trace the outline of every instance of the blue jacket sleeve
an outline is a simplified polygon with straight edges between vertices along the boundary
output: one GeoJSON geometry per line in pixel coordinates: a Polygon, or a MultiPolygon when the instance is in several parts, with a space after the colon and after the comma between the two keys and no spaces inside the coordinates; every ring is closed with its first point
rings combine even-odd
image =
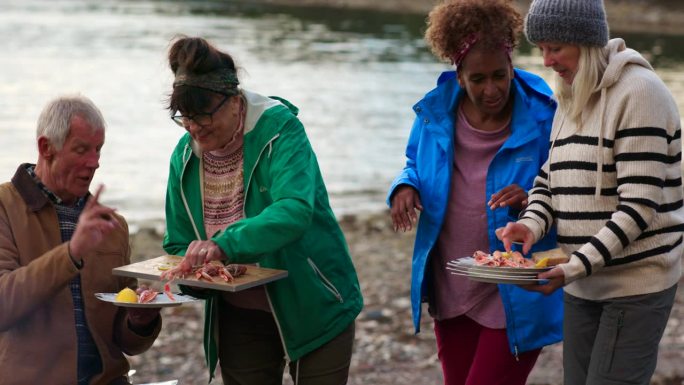
{"type": "Polygon", "coordinates": [[[389,190],[386,200],[388,206],[391,207],[391,199],[397,187],[401,185],[409,185],[413,187],[418,191],[420,190],[417,165],[416,166],[417,150],[421,135],[421,127],[420,120],[416,118],[410,133],[405,153],[407,158],[405,167],[401,172],[394,180],[389,190]]]}

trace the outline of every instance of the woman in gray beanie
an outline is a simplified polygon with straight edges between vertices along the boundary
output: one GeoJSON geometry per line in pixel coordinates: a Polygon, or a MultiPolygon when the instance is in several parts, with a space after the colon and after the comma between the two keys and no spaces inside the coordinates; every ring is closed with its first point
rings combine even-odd
{"type": "Polygon", "coordinates": [[[684,214],[682,190],[680,117],[673,97],[647,61],[637,52],[626,47],[622,39],[608,40],[608,27],[602,2],[598,0],[536,0],[531,3],[525,26],[526,37],[541,50],[545,65],[557,73],[556,97],[560,105],[554,118],[549,159],[540,172],[530,193],[529,204],[516,223],[509,223],[501,235],[507,248],[515,240],[523,241],[526,250],[556,224],[559,245],[570,257],[570,261],[538,276],[549,280],[549,284],[529,288],[548,293],[564,285],[564,385],[648,384],[656,366],[658,347],[670,313],[681,273],[682,237],[684,214]]]}
{"type": "MultiPolygon", "coordinates": [[[[411,297],[415,332],[420,331],[422,302],[429,302],[429,312],[433,319],[438,353],[446,385],[482,384],[524,385],[543,347],[560,341],[562,334],[562,290],[550,296],[527,291],[514,285],[477,282],[447,271],[447,261],[472,255],[477,250],[492,252],[503,249],[503,245],[496,237],[495,230],[515,218],[526,204],[528,190],[547,157],[550,131],[555,107],[551,90],[541,77],[512,67],[511,53],[522,26],[522,19],[509,0],[449,0],[435,7],[430,14],[426,38],[436,56],[453,64],[455,70],[442,73],[435,88],[413,107],[416,115],[406,150],[406,166],[392,184],[388,196],[395,230],[408,230],[418,221],[413,255],[411,297]]],[[[535,246],[536,251],[556,247],[555,234],[550,234],[535,246]]]]}

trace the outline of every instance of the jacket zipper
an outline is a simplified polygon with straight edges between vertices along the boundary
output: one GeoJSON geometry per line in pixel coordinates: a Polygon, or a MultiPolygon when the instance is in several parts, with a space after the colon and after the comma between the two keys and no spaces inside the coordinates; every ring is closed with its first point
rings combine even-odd
{"type": "Polygon", "coordinates": [[[194,218],[190,209],[183,189],[183,185],[182,181],[189,161],[191,158],[192,150],[190,147],[190,154],[185,159],[185,156],[187,153],[189,145],[185,145],[184,154],[183,167],[179,179],[179,184],[181,196],[184,206],[188,215],[194,231],[197,240],[202,240],[196,224],[195,223],[194,218]]]}
{"type": "Polygon", "coordinates": [[[510,308],[510,304],[512,300],[510,299],[508,291],[502,289],[502,285],[497,285],[499,290],[499,294],[502,300],[506,317],[506,326],[507,336],[513,348],[512,353],[516,361],[519,361],[518,339],[516,334],[513,332],[516,330],[515,323],[515,317],[511,316],[509,318],[508,314],[513,314],[513,312],[510,308]],[[510,341],[512,336],[514,340],[510,341]]]}
{"type": "Polygon", "coordinates": [[[306,258],[310,266],[311,266],[322,281],[324,287],[334,295],[340,303],[345,303],[340,293],[336,288],[318,268],[310,258],[306,258]]]}
{"type": "MultiPolygon", "coordinates": [[[[243,217],[246,217],[245,207],[249,189],[254,172],[263,154],[267,147],[271,147],[272,143],[281,135],[278,133],[273,137],[262,147],[249,175],[244,191],[243,212],[243,217]]],[[[264,291],[277,328],[285,356],[286,366],[288,366],[291,361],[283,335],[281,326],[270,297],[268,291],[264,286],[264,291]]],[[[256,266],[260,266],[260,264],[256,262],[256,266]]]]}

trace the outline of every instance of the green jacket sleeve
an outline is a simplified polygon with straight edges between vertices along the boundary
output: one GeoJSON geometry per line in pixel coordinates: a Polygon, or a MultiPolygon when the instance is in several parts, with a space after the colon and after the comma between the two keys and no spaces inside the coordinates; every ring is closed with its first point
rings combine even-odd
{"type": "MultiPolygon", "coordinates": [[[[278,250],[301,237],[311,224],[317,185],[322,184],[316,158],[301,123],[295,117],[286,122],[277,139],[270,142],[272,147],[264,150],[255,167],[254,173],[266,178],[270,187],[270,202],[256,215],[240,220],[212,238],[226,254],[231,262],[240,263],[254,263],[259,261],[260,257],[278,250]]],[[[250,191],[245,191],[246,201],[259,200],[259,187],[252,185],[248,186],[250,191]]]]}

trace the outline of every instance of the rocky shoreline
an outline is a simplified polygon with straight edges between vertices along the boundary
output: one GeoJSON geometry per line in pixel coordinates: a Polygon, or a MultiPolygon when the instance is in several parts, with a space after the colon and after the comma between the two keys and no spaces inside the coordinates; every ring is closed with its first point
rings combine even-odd
{"type": "MultiPolygon", "coordinates": [[[[349,385],[412,385],[437,384],[442,381],[440,365],[437,358],[430,316],[424,317],[421,334],[413,335],[409,302],[411,257],[414,232],[397,234],[392,231],[388,212],[359,215],[343,216],[340,221],[351,251],[364,295],[365,307],[357,320],[355,348],[349,380],[349,385]]],[[[164,325],[159,338],[147,353],[130,358],[135,373],[131,378],[136,383],[181,379],[180,384],[201,384],[207,382],[208,376],[204,361],[201,341],[203,323],[201,302],[162,310],[164,325]]],[[[684,359],[684,288],[680,285],[677,300],[660,347],[658,367],[651,385],[680,385],[684,383],[684,369],[681,365],[684,359]]],[[[528,385],[562,385],[561,343],[544,349],[528,381],[528,385]]],[[[133,257],[135,261],[162,255],[160,226],[144,226],[131,237],[133,257]]],[[[211,384],[222,384],[220,377],[211,384]]],[[[293,384],[286,376],[285,384],[293,384]]]]}
{"type": "MultiPolygon", "coordinates": [[[[611,30],[625,32],[637,32],[671,34],[684,34],[684,5],[677,0],[604,0],[611,30]]],[[[253,0],[252,3],[258,3],[292,7],[318,7],[353,10],[367,10],[405,14],[427,15],[430,10],[438,1],[434,0],[396,0],[384,1],[362,0],[253,0]]],[[[523,14],[528,8],[532,0],[515,0],[516,5],[523,14]]]]}

